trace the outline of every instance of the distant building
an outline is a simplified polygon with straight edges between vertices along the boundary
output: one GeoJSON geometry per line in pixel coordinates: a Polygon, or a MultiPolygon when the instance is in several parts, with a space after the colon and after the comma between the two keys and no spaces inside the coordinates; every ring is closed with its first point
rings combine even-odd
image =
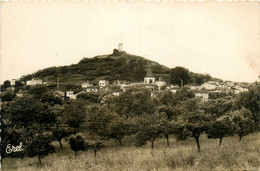
{"type": "Polygon", "coordinates": [[[219,85],[215,82],[205,82],[207,83],[203,83],[200,87],[200,89],[212,90],[216,89],[219,85]]]}
{"type": "Polygon", "coordinates": [[[154,83],[159,87],[166,86],[167,84],[167,82],[162,80],[162,77],[159,77],[159,80],[154,83]]]}
{"type": "Polygon", "coordinates": [[[155,83],[155,77],[153,75],[150,64],[148,67],[146,76],[144,78],[144,84],[150,84],[155,83]]]}
{"type": "Polygon", "coordinates": [[[20,89],[19,92],[16,93],[16,96],[19,97],[23,97],[23,93],[20,89]]]}
{"type": "Polygon", "coordinates": [[[56,97],[64,98],[65,94],[63,91],[60,91],[58,90],[56,91],[52,94],[56,97]]]}
{"type": "Polygon", "coordinates": [[[123,43],[119,43],[118,46],[118,50],[119,52],[123,52],[123,43]]]}
{"type": "Polygon", "coordinates": [[[103,87],[101,88],[105,87],[108,87],[109,85],[109,81],[105,80],[99,80],[99,87],[103,87]]]}
{"type": "Polygon", "coordinates": [[[203,102],[208,101],[209,97],[209,92],[205,91],[196,91],[194,92],[195,96],[195,97],[199,97],[203,99],[202,100],[203,102]]]}
{"type": "Polygon", "coordinates": [[[172,86],[174,85],[166,87],[166,90],[170,90],[174,95],[180,88],[179,86],[172,86]]]}
{"type": "Polygon", "coordinates": [[[66,93],[66,97],[70,98],[71,99],[76,99],[76,96],[73,91],[67,91],[66,93]]]}
{"type": "Polygon", "coordinates": [[[14,86],[15,84],[16,79],[11,79],[10,82],[11,86],[14,86]]]}
{"type": "Polygon", "coordinates": [[[33,79],[28,81],[27,80],[26,85],[32,86],[36,85],[40,85],[43,84],[43,80],[41,79],[33,79]]]}
{"type": "Polygon", "coordinates": [[[92,87],[87,87],[86,90],[86,92],[91,93],[95,93],[99,92],[99,90],[98,86],[90,86],[92,87]]]}
{"type": "Polygon", "coordinates": [[[94,85],[92,84],[88,81],[81,84],[82,89],[83,88],[86,88],[91,87],[94,85]]]}

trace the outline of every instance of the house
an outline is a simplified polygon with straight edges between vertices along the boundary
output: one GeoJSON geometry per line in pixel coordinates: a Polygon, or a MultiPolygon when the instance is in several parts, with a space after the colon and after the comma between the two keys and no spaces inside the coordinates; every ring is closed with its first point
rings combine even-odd
{"type": "Polygon", "coordinates": [[[162,87],[167,85],[167,82],[162,80],[162,77],[159,77],[159,80],[154,83],[159,87],[159,89],[162,87]]]}
{"type": "Polygon", "coordinates": [[[105,87],[108,87],[109,85],[109,81],[105,80],[99,80],[99,87],[103,87],[101,88],[105,87]]]}
{"type": "Polygon", "coordinates": [[[94,85],[92,84],[88,81],[81,84],[82,89],[83,88],[86,88],[91,87],[94,85]]]}
{"type": "Polygon", "coordinates": [[[194,91],[195,97],[199,97],[203,99],[202,100],[203,102],[208,101],[209,97],[209,92],[207,91],[194,91]]]}
{"type": "Polygon", "coordinates": [[[200,86],[196,85],[189,85],[186,87],[188,87],[192,90],[197,90],[201,87],[200,86]]]}
{"type": "Polygon", "coordinates": [[[144,78],[144,84],[150,84],[155,83],[155,77],[153,75],[150,64],[147,70],[146,76],[144,78]]]}
{"type": "Polygon", "coordinates": [[[14,86],[16,81],[16,79],[11,79],[10,82],[11,86],[14,86]]]}
{"type": "Polygon", "coordinates": [[[58,90],[53,93],[55,97],[57,97],[64,98],[65,94],[63,91],[60,91],[58,90]]]}
{"type": "Polygon", "coordinates": [[[239,86],[240,85],[236,85],[231,87],[232,93],[237,94],[242,93],[240,92],[248,91],[248,88],[239,86]]]}
{"type": "Polygon", "coordinates": [[[91,86],[86,88],[86,92],[91,93],[95,93],[99,92],[99,87],[97,86],[91,86]]]}
{"type": "Polygon", "coordinates": [[[171,85],[171,86],[166,87],[166,90],[169,90],[174,94],[181,88],[178,86],[171,85]]]}
{"type": "Polygon", "coordinates": [[[36,85],[40,85],[43,84],[43,80],[41,79],[34,79],[26,81],[26,85],[32,86],[36,85]]]}
{"type": "Polygon", "coordinates": [[[23,93],[20,89],[19,92],[16,93],[16,96],[19,97],[23,97],[23,93]]]}
{"type": "Polygon", "coordinates": [[[114,80],[112,83],[113,86],[121,86],[122,84],[126,84],[127,82],[128,81],[120,80],[114,80]]]}
{"type": "Polygon", "coordinates": [[[216,89],[219,85],[218,83],[211,81],[213,82],[208,81],[210,82],[203,83],[200,87],[200,89],[212,90],[216,89]]]}
{"type": "Polygon", "coordinates": [[[76,96],[73,91],[66,91],[66,97],[67,97],[71,99],[76,99],[76,96]]]}

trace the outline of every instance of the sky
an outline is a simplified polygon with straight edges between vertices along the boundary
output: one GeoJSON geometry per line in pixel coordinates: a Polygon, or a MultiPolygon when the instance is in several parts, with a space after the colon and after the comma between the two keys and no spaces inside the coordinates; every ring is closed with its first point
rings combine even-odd
{"type": "Polygon", "coordinates": [[[143,1],[125,2],[108,2],[104,1],[86,2],[74,2],[70,1],[56,2],[5,2],[1,4],[1,36],[0,81],[19,78],[23,75],[29,74],[48,67],[76,64],[84,57],[91,57],[111,53],[122,41],[124,50],[128,53],[138,55],[157,62],[170,68],[181,66],[187,68],[193,72],[210,74],[211,76],[227,80],[243,82],[255,82],[260,74],[260,2],[218,2],[213,0],[204,2],[147,2],[143,1]]]}

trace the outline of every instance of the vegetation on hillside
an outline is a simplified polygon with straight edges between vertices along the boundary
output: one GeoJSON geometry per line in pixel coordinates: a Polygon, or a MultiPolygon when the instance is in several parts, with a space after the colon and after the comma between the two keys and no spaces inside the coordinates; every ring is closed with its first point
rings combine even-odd
{"type": "Polygon", "coordinates": [[[98,56],[91,58],[84,58],[77,64],[73,64],[69,66],[52,67],[40,70],[32,74],[26,75],[20,79],[24,82],[33,78],[40,78],[47,82],[51,82],[56,84],[59,75],[60,85],[67,85],[71,84],[78,85],[85,81],[93,81],[101,79],[105,79],[110,81],[117,80],[123,80],[133,82],[142,82],[146,74],[147,67],[150,65],[153,73],[157,80],[158,80],[160,76],[163,80],[173,84],[181,85],[181,81],[183,85],[188,84],[201,84],[212,79],[211,75],[205,74],[199,74],[191,72],[187,69],[182,67],[176,67],[171,69],[152,61],[151,61],[139,56],[129,54],[125,52],[115,52],[110,55],[106,55],[98,56]]]}

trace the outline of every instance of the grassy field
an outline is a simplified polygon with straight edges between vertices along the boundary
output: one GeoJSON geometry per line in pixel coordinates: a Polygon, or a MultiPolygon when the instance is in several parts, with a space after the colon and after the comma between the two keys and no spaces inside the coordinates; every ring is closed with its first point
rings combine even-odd
{"type": "Polygon", "coordinates": [[[192,171],[197,170],[260,170],[260,133],[254,133],[243,138],[240,143],[237,136],[225,138],[224,137],[222,147],[218,147],[218,140],[212,139],[207,139],[206,135],[202,135],[200,139],[201,143],[201,153],[197,152],[195,141],[190,138],[185,141],[176,141],[174,138],[170,139],[170,147],[166,147],[166,139],[163,138],[156,140],[153,151],[151,150],[149,142],[146,146],[140,147],[133,146],[133,138],[128,137],[123,140],[123,147],[115,146],[113,141],[108,143],[106,148],[97,153],[96,159],[92,150],[87,152],[79,151],[77,157],[74,156],[74,152],[70,150],[69,146],[65,141],[63,150],[60,149],[58,143],[54,144],[56,148],[56,153],[50,155],[42,159],[43,167],[39,166],[37,158],[27,158],[23,159],[5,158],[2,161],[2,170],[7,171],[11,170],[28,171],[33,171],[37,170],[44,171],[48,170],[55,171],[79,171],[83,170],[104,171],[126,170],[127,171],[158,170],[168,171],[169,170],[188,170],[192,171]]]}

